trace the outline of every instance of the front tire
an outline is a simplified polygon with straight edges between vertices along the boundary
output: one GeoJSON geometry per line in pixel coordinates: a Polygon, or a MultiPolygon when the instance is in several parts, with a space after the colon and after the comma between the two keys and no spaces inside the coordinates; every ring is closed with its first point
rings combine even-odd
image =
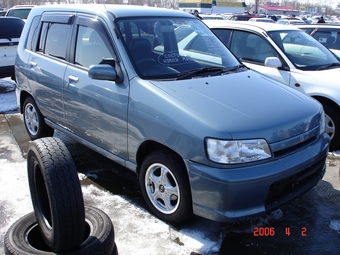
{"type": "Polygon", "coordinates": [[[190,187],[186,169],[181,159],[173,153],[167,153],[163,151],[150,153],[144,160],[141,166],[139,181],[143,197],[151,211],[155,216],[167,222],[174,224],[182,223],[188,220],[192,215],[192,203],[190,187]]]}
{"type": "Polygon", "coordinates": [[[37,221],[33,212],[24,216],[15,222],[8,230],[5,235],[5,255],[25,255],[29,254],[44,255],[52,255],[56,254],[61,255],[117,255],[118,253],[115,243],[114,230],[112,222],[108,215],[99,209],[92,207],[85,207],[86,219],[86,229],[85,234],[83,237],[83,242],[77,247],[68,251],[55,253],[51,251],[44,241],[39,230],[37,221]]]}
{"type": "Polygon", "coordinates": [[[39,224],[39,228],[46,243],[52,251],[57,252],[68,250],[77,246],[82,243],[85,230],[85,213],[83,197],[81,187],[74,162],[69,151],[62,141],[59,138],[51,137],[34,140],[30,145],[27,155],[27,165],[28,179],[33,207],[39,224]]]}
{"type": "Polygon", "coordinates": [[[43,115],[41,113],[32,97],[28,96],[25,100],[23,106],[23,115],[25,127],[27,131],[28,134],[32,140],[38,139],[44,137],[48,137],[53,136],[54,132],[54,129],[49,126],[45,123],[43,115]]]}

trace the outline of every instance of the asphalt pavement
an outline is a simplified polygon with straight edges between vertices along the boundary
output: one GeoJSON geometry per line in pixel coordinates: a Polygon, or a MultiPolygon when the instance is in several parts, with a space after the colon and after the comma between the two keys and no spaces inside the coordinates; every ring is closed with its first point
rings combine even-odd
{"type": "MultiPolygon", "coordinates": [[[[268,215],[249,221],[232,224],[221,224],[195,217],[192,222],[182,226],[173,226],[159,221],[149,214],[139,191],[138,186],[133,174],[100,155],[77,143],[57,131],[55,135],[63,140],[70,151],[80,174],[87,177],[80,181],[85,190],[84,199],[86,204],[93,204],[106,210],[112,219],[116,228],[116,241],[120,254],[132,254],[133,247],[129,248],[124,246],[131,245],[137,250],[137,254],[229,254],[305,254],[321,254],[333,255],[340,254],[340,156],[337,152],[329,153],[325,177],[312,190],[268,215]],[[115,203],[116,207],[112,208],[106,203],[113,197],[125,198],[123,203],[120,198],[115,203]],[[159,238],[159,229],[167,229],[163,232],[170,235],[165,238],[159,238]],[[136,212],[128,216],[124,209],[128,207],[136,212]],[[150,224],[154,224],[157,221],[157,225],[150,229],[150,224]],[[144,241],[136,241],[139,235],[144,241]]],[[[29,139],[26,133],[21,116],[17,111],[7,111],[0,114],[0,160],[5,158],[12,162],[24,162],[29,143],[29,139]]],[[[0,238],[4,238],[1,232],[6,225],[1,220],[2,215],[7,214],[5,198],[0,193],[0,238]]],[[[0,185],[7,177],[1,169],[4,165],[0,163],[0,185]]],[[[3,250],[3,240],[0,240],[0,255],[3,250]]],[[[8,93],[7,90],[0,93],[8,93]]]]}

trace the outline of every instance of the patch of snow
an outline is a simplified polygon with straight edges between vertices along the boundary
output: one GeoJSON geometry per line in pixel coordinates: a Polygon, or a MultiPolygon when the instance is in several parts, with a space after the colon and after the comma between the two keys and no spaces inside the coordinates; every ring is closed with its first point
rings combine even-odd
{"type": "Polygon", "coordinates": [[[338,232],[336,233],[339,233],[340,235],[340,220],[332,220],[330,223],[329,227],[334,230],[338,232]]]}

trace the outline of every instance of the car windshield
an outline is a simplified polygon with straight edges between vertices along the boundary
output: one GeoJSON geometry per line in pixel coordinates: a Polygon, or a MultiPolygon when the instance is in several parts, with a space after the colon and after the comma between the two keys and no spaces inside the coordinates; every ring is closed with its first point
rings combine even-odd
{"type": "Polygon", "coordinates": [[[312,37],[301,30],[289,30],[285,31],[272,31],[267,33],[270,37],[286,55],[291,61],[297,69],[306,70],[318,70],[324,66],[328,66],[333,63],[332,67],[336,67],[335,63],[339,63],[339,59],[326,48],[312,37]]]}
{"type": "Polygon", "coordinates": [[[166,17],[164,18],[136,18],[132,19],[116,20],[116,24],[123,40],[127,51],[129,53],[131,60],[140,76],[145,79],[177,79],[183,75],[186,79],[204,76],[219,75],[234,71],[243,71],[243,67],[238,68],[241,64],[230,52],[224,45],[199,19],[193,18],[183,18],[171,19],[166,17]]]}

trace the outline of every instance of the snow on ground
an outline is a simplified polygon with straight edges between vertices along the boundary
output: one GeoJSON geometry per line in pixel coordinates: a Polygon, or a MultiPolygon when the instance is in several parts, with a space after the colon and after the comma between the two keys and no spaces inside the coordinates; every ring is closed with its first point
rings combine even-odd
{"type": "Polygon", "coordinates": [[[5,79],[0,79],[0,113],[16,110],[17,109],[16,104],[16,98],[14,90],[15,84],[11,79],[7,78],[5,79]]]}
{"type": "MultiPolygon", "coordinates": [[[[83,195],[85,204],[99,208],[109,215],[113,223],[115,231],[115,239],[120,255],[137,254],[157,254],[172,255],[190,254],[194,252],[198,254],[217,254],[223,239],[219,225],[220,224],[204,220],[200,220],[192,225],[179,229],[174,228],[170,225],[163,222],[153,216],[144,209],[137,206],[126,197],[112,194],[92,184],[82,186],[83,195]]],[[[4,131],[0,131],[1,140],[0,141],[0,254],[4,255],[4,235],[11,225],[17,220],[28,213],[33,212],[30,196],[26,172],[27,170],[26,161],[22,156],[18,145],[11,134],[9,134],[4,131]]],[[[79,174],[80,179],[85,177],[79,174]]]]}
{"type": "MultiPolygon", "coordinates": [[[[188,228],[184,227],[178,230],[154,217],[148,212],[130,202],[128,198],[112,194],[106,191],[100,189],[94,185],[87,185],[82,187],[85,204],[90,204],[102,210],[109,215],[113,223],[115,231],[115,239],[118,249],[120,255],[139,254],[161,254],[165,255],[169,254],[177,255],[194,253],[201,254],[217,254],[224,236],[220,236],[219,224],[209,221],[204,220],[193,223],[188,228]]],[[[1,140],[0,141],[0,255],[4,254],[4,236],[9,227],[17,220],[28,213],[32,212],[33,208],[31,202],[26,172],[26,160],[22,156],[18,145],[11,134],[5,133],[8,131],[0,131],[1,140]]],[[[0,113],[10,112],[16,110],[16,99],[14,89],[15,83],[9,79],[0,79],[0,113]]],[[[85,178],[80,174],[80,179],[85,178]]]]}

